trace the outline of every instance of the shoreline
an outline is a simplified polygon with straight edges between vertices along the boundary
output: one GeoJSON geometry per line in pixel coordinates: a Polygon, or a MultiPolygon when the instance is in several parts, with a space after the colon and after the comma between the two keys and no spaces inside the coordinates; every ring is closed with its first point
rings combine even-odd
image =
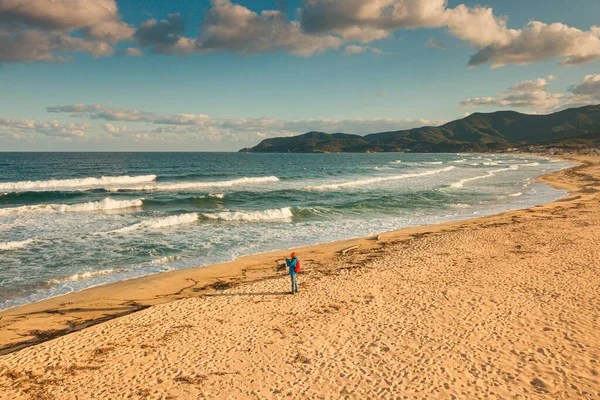
{"type": "MultiPolygon", "coordinates": [[[[0,356],[68,334],[103,322],[139,311],[149,307],[191,297],[197,297],[237,286],[279,277],[286,272],[279,266],[289,250],[279,250],[244,256],[230,262],[142,276],[122,281],[100,285],[0,311],[0,356]]],[[[479,216],[385,232],[370,236],[341,240],[295,248],[303,257],[303,268],[307,273],[342,257],[346,261],[352,254],[340,256],[340,250],[357,245],[361,252],[368,251],[406,240],[417,240],[421,237],[460,229],[489,220],[499,220],[527,210],[555,205],[573,196],[578,187],[556,176],[568,176],[567,172],[590,165],[585,163],[539,177],[536,181],[543,182],[557,189],[567,190],[568,194],[558,200],[529,208],[511,210],[487,216],[479,216]]],[[[581,164],[585,156],[564,156],[555,158],[581,164]]]]}
{"type": "MultiPolygon", "coordinates": [[[[594,398],[600,394],[600,248],[600,156],[575,158],[581,165],[539,178],[571,193],[555,202],[492,216],[404,230],[360,241],[358,250],[340,253],[350,242],[318,247],[302,256],[304,273],[299,277],[299,294],[289,295],[290,277],[276,271],[276,254],[261,274],[249,262],[244,279],[223,279],[208,289],[204,281],[187,281],[187,288],[180,288],[180,301],[167,296],[161,304],[0,357],[0,386],[5,397],[13,399],[132,398],[172,399],[195,398],[233,399],[262,398],[445,398],[533,399],[594,398]]],[[[51,321],[83,314],[87,309],[63,309],[23,316],[51,321]]],[[[167,278],[134,283],[131,288],[147,295],[169,283],[167,278]]],[[[131,292],[112,289],[112,296],[89,306],[97,313],[106,301],[131,292]]],[[[183,284],[171,276],[173,291],[183,284]]]]}
{"type": "MultiPolygon", "coordinates": [[[[409,229],[423,227],[430,227],[450,223],[462,221],[466,221],[500,215],[508,212],[524,210],[530,208],[555,202],[571,194],[565,191],[564,195],[554,200],[530,206],[525,206],[522,208],[512,208],[508,210],[499,210],[495,211],[491,214],[474,214],[471,216],[462,216],[455,219],[443,220],[437,222],[425,223],[421,225],[409,226],[401,228],[342,239],[335,239],[328,241],[303,245],[287,249],[266,250],[255,253],[240,256],[236,259],[191,267],[191,268],[152,273],[145,275],[135,276],[112,282],[101,283],[78,290],[36,300],[29,303],[21,304],[0,310],[0,320],[2,312],[7,312],[18,308],[36,304],[70,295],[105,286],[113,285],[117,285],[124,282],[145,278],[157,276],[168,273],[177,273],[187,271],[191,271],[202,268],[211,268],[218,265],[235,263],[242,258],[267,256],[272,253],[284,252],[288,252],[293,249],[306,249],[310,250],[315,247],[333,245],[339,242],[348,242],[360,240],[373,240],[377,237],[402,231],[409,229]]],[[[540,176],[534,179],[535,182],[542,182],[543,177],[554,174],[555,172],[551,172],[540,176]]],[[[576,163],[557,172],[575,167],[577,164],[576,163]]],[[[69,280],[70,276],[59,280],[69,280]]],[[[548,184],[549,186],[558,191],[559,190],[548,184]]],[[[2,350],[0,341],[0,356],[2,350]]]]}
{"type": "MultiPolygon", "coordinates": [[[[523,205],[515,203],[507,209],[500,207],[488,214],[477,211],[472,213],[453,216],[440,216],[427,220],[422,221],[415,225],[364,234],[357,234],[357,236],[333,239],[329,238],[322,242],[302,244],[288,249],[274,249],[261,251],[254,253],[242,255],[235,259],[229,260],[224,259],[205,264],[192,266],[185,269],[176,269],[160,272],[150,272],[140,275],[136,275],[113,281],[100,282],[90,286],[80,288],[67,292],[50,295],[49,297],[39,296],[34,297],[28,302],[19,302],[4,309],[0,308],[0,314],[13,309],[30,305],[88,290],[103,286],[117,284],[121,282],[143,278],[150,276],[163,274],[167,272],[175,272],[200,268],[207,268],[226,263],[233,263],[244,257],[252,257],[280,251],[288,251],[294,248],[311,248],[315,246],[327,245],[338,242],[361,239],[421,226],[429,226],[458,221],[480,218],[501,214],[505,212],[515,211],[555,201],[562,197],[559,197],[553,200],[545,199],[543,203],[528,205],[523,205]]],[[[60,276],[44,282],[36,283],[35,288],[41,289],[65,281],[79,281],[79,276],[87,277],[88,273],[92,276],[99,275],[109,275],[135,269],[139,265],[135,265],[97,271],[76,273],[70,276],[60,276]]],[[[558,161],[567,161],[558,156],[548,155],[540,155],[529,153],[513,152],[509,154],[529,156],[528,157],[547,160],[552,159],[558,161]]],[[[422,153],[429,154],[465,155],[472,154],[486,155],[495,153],[422,153]]],[[[160,261],[156,264],[162,264],[161,259],[154,259],[140,264],[154,264],[155,261],[160,261]]],[[[503,198],[522,195],[522,192],[499,197],[496,201],[503,198]]],[[[27,243],[38,239],[34,237],[23,241],[27,243]]],[[[16,300],[25,300],[28,296],[16,297],[16,300]]],[[[545,175],[541,175],[532,179],[536,182],[545,175]]],[[[180,256],[167,256],[165,258],[178,257],[180,256]]],[[[12,207],[18,209],[24,206],[12,207]]],[[[73,204],[87,204],[88,202],[73,204]]],[[[562,169],[572,168],[569,166],[562,169]]],[[[10,298],[7,302],[14,300],[10,298]]],[[[11,207],[4,210],[11,210],[11,207]]],[[[0,341],[0,351],[2,350],[0,341]]],[[[98,202],[93,200],[89,202],[98,202]]]]}

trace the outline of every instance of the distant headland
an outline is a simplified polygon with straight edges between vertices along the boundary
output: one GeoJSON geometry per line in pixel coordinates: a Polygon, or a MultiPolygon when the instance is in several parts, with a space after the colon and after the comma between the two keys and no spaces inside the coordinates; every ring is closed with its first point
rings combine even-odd
{"type": "Polygon", "coordinates": [[[501,111],[490,113],[474,113],[464,118],[436,127],[428,126],[412,129],[360,135],[340,133],[311,132],[297,136],[265,139],[255,147],[241,149],[240,152],[266,153],[346,153],[385,152],[497,152],[520,149],[592,149],[600,147],[600,104],[576,108],[572,108],[546,115],[532,115],[509,111],[501,111]]]}

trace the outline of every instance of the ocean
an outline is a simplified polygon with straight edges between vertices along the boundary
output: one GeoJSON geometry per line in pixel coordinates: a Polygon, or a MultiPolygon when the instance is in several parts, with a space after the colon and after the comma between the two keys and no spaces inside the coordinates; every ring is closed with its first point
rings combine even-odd
{"type": "Polygon", "coordinates": [[[316,154],[184,153],[0,153],[0,310],[103,284],[168,271],[185,269],[233,260],[241,256],[361,236],[408,227],[493,214],[508,210],[525,208],[555,200],[566,194],[534,181],[536,177],[565,168],[568,163],[539,157],[508,154],[316,154]]]}

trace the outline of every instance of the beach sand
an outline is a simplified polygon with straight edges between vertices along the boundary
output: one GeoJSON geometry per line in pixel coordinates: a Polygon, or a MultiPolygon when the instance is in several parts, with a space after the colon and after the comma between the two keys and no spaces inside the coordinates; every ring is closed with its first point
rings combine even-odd
{"type": "Polygon", "coordinates": [[[365,238],[297,249],[305,272],[299,276],[300,293],[289,295],[289,277],[278,266],[287,251],[246,257],[234,263],[158,275],[95,288],[0,313],[0,399],[54,399],[337,398],[406,398],[591,399],[600,397],[600,157],[577,156],[573,159],[583,165],[541,178],[556,187],[569,191],[571,195],[550,204],[493,216],[385,233],[379,238],[365,238]],[[342,255],[339,250],[358,244],[358,249],[342,255]]]}

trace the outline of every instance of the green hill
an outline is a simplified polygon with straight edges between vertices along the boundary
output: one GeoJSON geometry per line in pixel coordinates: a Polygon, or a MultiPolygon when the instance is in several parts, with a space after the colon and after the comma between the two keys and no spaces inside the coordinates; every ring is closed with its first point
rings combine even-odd
{"type": "Polygon", "coordinates": [[[344,152],[396,152],[400,151],[431,152],[490,151],[525,145],[534,145],[564,147],[569,146],[600,146],[600,104],[565,110],[547,115],[532,115],[509,111],[502,111],[490,113],[474,113],[462,119],[450,122],[438,127],[425,127],[396,131],[369,134],[364,136],[340,133],[329,134],[320,132],[311,132],[298,136],[266,139],[256,146],[240,150],[244,152],[287,152],[304,153],[325,152],[329,153],[344,152]]]}

